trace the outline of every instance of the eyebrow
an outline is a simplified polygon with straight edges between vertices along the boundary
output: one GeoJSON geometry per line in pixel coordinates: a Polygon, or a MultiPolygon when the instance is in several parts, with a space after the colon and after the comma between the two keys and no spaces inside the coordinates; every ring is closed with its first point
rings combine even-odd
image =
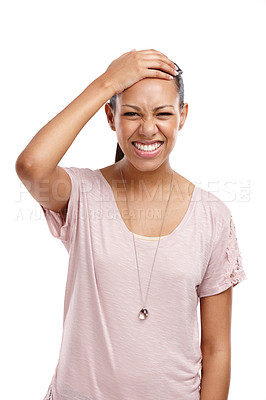
{"type": "MultiPolygon", "coordinates": [[[[154,108],[153,111],[157,111],[158,110],[166,107],[170,107],[174,108],[174,106],[172,105],[161,105],[161,106],[154,108]]],[[[131,107],[137,110],[139,110],[141,109],[137,106],[127,104],[123,104],[122,107],[124,106],[131,107]]]]}

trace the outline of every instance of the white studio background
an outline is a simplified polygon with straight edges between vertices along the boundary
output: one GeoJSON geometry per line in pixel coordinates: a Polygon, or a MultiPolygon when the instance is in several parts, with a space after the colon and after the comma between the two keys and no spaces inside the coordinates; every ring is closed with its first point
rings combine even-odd
{"type": "MultiPolygon", "coordinates": [[[[185,88],[185,101],[189,103],[189,113],[184,128],[180,131],[175,149],[170,155],[171,167],[199,186],[213,192],[228,204],[234,217],[244,266],[248,279],[234,288],[232,330],[232,369],[229,400],[266,400],[264,380],[265,340],[265,260],[264,256],[265,194],[264,174],[265,168],[265,88],[265,20],[266,2],[261,0],[201,1],[115,1],[41,1],[26,0],[22,2],[2,0],[0,12],[1,40],[1,143],[1,235],[1,398],[8,400],[18,399],[43,400],[58,360],[62,331],[64,292],[66,282],[68,255],[62,243],[51,235],[39,205],[20,182],[15,171],[15,160],[38,130],[66,106],[103,72],[113,60],[129,50],[155,49],[163,52],[182,68],[185,88]]],[[[115,163],[116,135],[108,126],[103,107],[82,130],[58,165],[99,168],[115,163]]]]}

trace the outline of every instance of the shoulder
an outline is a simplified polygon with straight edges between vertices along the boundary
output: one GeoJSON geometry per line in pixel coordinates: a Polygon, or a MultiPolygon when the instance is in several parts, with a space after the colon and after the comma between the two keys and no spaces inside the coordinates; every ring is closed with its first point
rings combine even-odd
{"type": "Polygon", "coordinates": [[[209,217],[214,221],[218,222],[222,224],[229,221],[231,217],[231,212],[230,208],[220,197],[213,193],[209,191],[198,186],[196,186],[197,194],[195,197],[195,200],[197,204],[197,208],[203,213],[209,217]]]}
{"type": "Polygon", "coordinates": [[[99,184],[99,179],[96,168],[95,170],[87,167],[62,167],[68,174],[70,176],[72,185],[77,191],[82,192],[89,192],[93,191],[98,188],[99,184]]]}
{"type": "Polygon", "coordinates": [[[63,168],[69,175],[78,180],[86,180],[91,178],[95,176],[96,174],[96,170],[91,169],[87,167],[86,168],[82,167],[60,167],[63,168]]]}
{"type": "Polygon", "coordinates": [[[202,188],[187,179],[179,174],[176,174],[177,178],[178,186],[184,199],[184,196],[191,200],[193,208],[196,214],[198,222],[205,224],[209,222],[213,225],[222,225],[230,220],[231,216],[231,211],[228,205],[217,195],[212,192],[202,188]]]}

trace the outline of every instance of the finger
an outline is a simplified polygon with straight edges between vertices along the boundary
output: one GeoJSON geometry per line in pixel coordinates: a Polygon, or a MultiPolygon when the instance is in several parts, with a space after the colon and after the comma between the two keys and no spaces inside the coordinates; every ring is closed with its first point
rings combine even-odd
{"type": "Polygon", "coordinates": [[[167,56],[162,53],[155,51],[150,52],[150,51],[145,52],[144,54],[143,52],[143,56],[145,56],[145,59],[154,60],[155,60],[167,63],[168,65],[176,70],[176,66],[174,62],[170,60],[167,56]]]}
{"type": "Polygon", "coordinates": [[[156,50],[150,49],[152,50],[144,50],[136,52],[139,53],[139,54],[145,56],[149,56],[157,58],[159,57],[165,60],[171,61],[166,55],[161,52],[160,52],[156,50]]]}
{"type": "Polygon", "coordinates": [[[177,71],[175,64],[174,65],[171,61],[171,64],[166,63],[165,61],[159,60],[153,60],[151,61],[146,61],[146,68],[158,69],[166,72],[172,75],[176,75],[175,76],[178,74],[177,71]]]}
{"type": "Polygon", "coordinates": [[[144,52],[152,54],[159,54],[165,56],[165,54],[157,50],[153,49],[148,49],[144,50],[140,50],[138,51],[144,53],[144,52]]]}
{"type": "Polygon", "coordinates": [[[156,78],[168,80],[172,80],[173,78],[173,76],[167,73],[157,70],[151,69],[147,69],[145,76],[146,77],[152,78],[156,78]]]}
{"type": "Polygon", "coordinates": [[[157,50],[153,49],[149,49],[145,50],[141,50],[137,52],[139,53],[148,54],[151,54],[164,57],[168,59],[169,59],[165,54],[157,50]]]}

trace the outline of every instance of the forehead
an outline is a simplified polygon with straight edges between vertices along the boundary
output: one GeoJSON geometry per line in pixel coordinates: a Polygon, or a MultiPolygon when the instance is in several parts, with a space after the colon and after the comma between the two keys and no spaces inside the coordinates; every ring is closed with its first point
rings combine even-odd
{"type": "Polygon", "coordinates": [[[146,78],[140,81],[139,81],[121,93],[117,97],[117,106],[121,106],[123,104],[135,104],[143,107],[148,106],[154,107],[161,104],[167,104],[178,105],[178,98],[179,98],[176,85],[173,80],[170,81],[162,79],[146,78]]]}

